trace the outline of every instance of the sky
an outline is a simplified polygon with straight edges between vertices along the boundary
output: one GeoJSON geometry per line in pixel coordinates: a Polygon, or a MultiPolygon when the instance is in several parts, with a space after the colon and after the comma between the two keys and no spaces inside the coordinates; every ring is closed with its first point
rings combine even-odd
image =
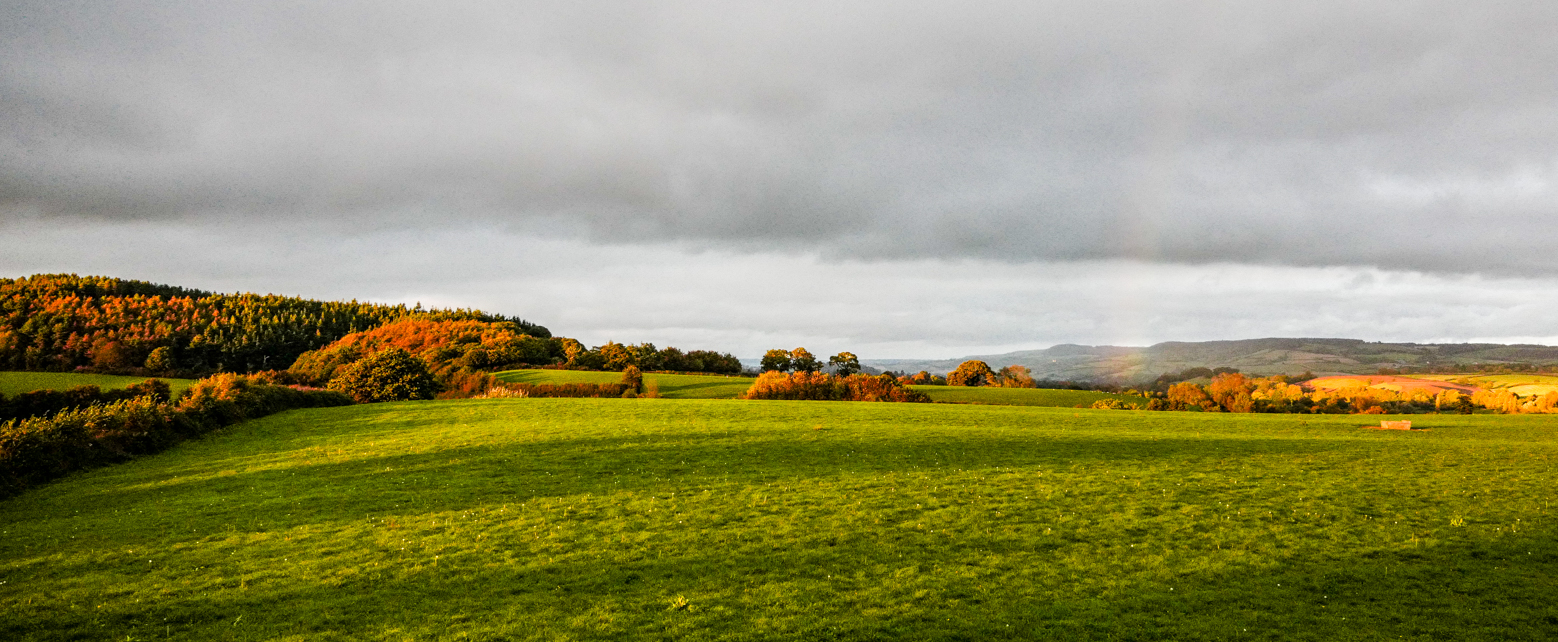
{"type": "Polygon", "coordinates": [[[1558,344],[1558,42],[1558,4],[1523,2],[781,2],[94,2],[0,0],[0,277],[53,271],[110,275],[200,288],[486,309],[527,319],[595,346],[608,340],[757,355],[773,346],[852,351],[865,358],[948,358],[1069,343],[1125,345],[1277,336],[1558,344]]]}

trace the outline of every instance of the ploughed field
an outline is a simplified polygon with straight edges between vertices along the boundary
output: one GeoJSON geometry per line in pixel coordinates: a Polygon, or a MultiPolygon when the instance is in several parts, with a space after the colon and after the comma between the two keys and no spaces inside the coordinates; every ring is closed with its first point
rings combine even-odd
{"type": "Polygon", "coordinates": [[[386,404],[294,411],[239,425],[141,460],[81,474],[0,503],[0,639],[235,639],[239,640],[476,639],[1439,639],[1534,640],[1558,637],[1558,553],[1553,547],[1558,417],[1528,415],[1417,415],[1411,432],[1361,430],[1362,417],[1106,411],[1006,406],[649,399],[504,399],[386,404]]]}

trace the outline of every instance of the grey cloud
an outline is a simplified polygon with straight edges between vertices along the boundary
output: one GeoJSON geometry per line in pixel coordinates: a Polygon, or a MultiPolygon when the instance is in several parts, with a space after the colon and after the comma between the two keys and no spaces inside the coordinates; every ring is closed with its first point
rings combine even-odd
{"type": "Polygon", "coordinates": [[[847,349],[867,358],[950,357],[1044,347],[1059,343],[1145,345],[1159,342],[1271,337],[1344,337],[1386,341],[1558,343],[1558,298],[1542,295],[1558,287],[1558,277],[1498,278],[1362,268],[1230,265],[1151,265],[1122,261],[1017,264],[983,259],[841,261],[783,253],[683,252],[670,248],[492,234],[487,228],[385,231],[344,238],[257,223],[197,229],[174,222],[33,222],[0,225],[0,275],[45,272],[103,273],[221,291],[258,291],[331,299],[356,299],[479,308],[524,317],[596,346],[610,340],[717,349],[751,357],[769,348],[803,346],[828,354],[847,349]]]}
{"type": "Polygon", "coordinates": [[[1436,271],[1558,273],[1550,241],[1558,231],[1558,53],[1558,7],[1537,3],[977,3],[786,3],[756,7],[694,2],[552,3],[73,3],[6,2],[0,13],[0,215],[203,222],[324,220],[349,230],[485,224],[515,231],[581,235],[599,242],[678,242],[694,247],[814,251],[836,258],[962,258],[1376,265],[1436,271]]]}

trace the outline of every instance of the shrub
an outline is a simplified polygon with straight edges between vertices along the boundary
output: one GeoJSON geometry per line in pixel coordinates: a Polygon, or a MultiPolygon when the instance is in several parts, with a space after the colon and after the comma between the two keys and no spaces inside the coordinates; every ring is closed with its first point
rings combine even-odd
{"type": "Polygon", "coordinates": [[[360,403],[432,399],[441,388],[429,370],[426,362],[399,348],[388,348],[343,367],[329,383],[329,388],[344,393],[360,403]]]}

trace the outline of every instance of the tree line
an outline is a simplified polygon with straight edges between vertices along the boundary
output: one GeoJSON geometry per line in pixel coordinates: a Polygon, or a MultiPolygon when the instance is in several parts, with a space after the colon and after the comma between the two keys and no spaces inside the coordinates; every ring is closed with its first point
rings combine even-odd
{"type": "Polygon", "coordinates": [[[1520,397],[1507,389],[1479,390],[1469,394],[1456,390],[1433,391],[1419,388],[1397,391],[1361,385],[1325,390],[1307,390],[1285,376],[1253,377],[1236,372],[1225,372],[1217,375],[1205,386],[1187,380],[1170,385],[1166,392],[1149,392],[1148,410],[1195,410],[1209,412],[1325,414],[1403,414],[1495,412],[1505,414],[1558,412],[1558,392],[1520,397]]]}
{"type": "Polygon", "coordinates": [[[320,301],[276,295],[223,294],[132,280],[69,274],[47,274],[0,280],[0,369],[38,371],[85,370],[142,374],[196,376],[219,371],[244,372],[288,368],[299,355],[327,345],[347,335],[368,330],[399,319],[462,320],[508,324],[518,332],[534,337],[551,337],[545,327],[517,318],[470,309],[434,309],[360,302],[320,301]]]}

